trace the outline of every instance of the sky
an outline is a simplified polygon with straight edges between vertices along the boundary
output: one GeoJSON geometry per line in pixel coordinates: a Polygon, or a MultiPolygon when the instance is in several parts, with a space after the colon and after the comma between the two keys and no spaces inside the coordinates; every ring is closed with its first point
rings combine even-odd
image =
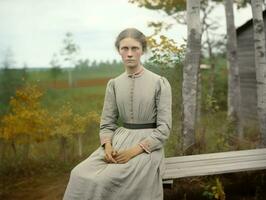
{"type": "MultiPolygon", "coordinates": [[[[186,26],[177,24],[168,16],[164,12],[148,10],[144,8],[140,8],[135,4],[128,3],[128,0],[48,0],[41,1],[31,0],[0,0],[0,62],[2,62],[7,51],[11,50],[16,63],[15,67],[20,68],[25,64],[29,67],[48,67],[54,53],[58,54],[63,46],[62,42],[67,31],[73,33],[74,40],[80,48],[79,58],[100,61],[111,61],[115,59],[119,61],[120,58],[116,51],[114,44],[115,39],[122,30],[129,27],[134,27],[140,30],[146,35],[152,34],[152,29],[147,26],[148,21],[160,21],[162,20],[175,23],[172,29],[163,33],[168,37],[174,39],[180,46],[186,38],[186,26]]],[[[215,31],[218,33],[225,33],[225,24],[224,7],[221,5],[216,8],[211,17],[219,22],[220,27],[215,31]]],[[[237,27],[241,25],[251,18],[251,9],[249,7],[239,10],[235,10],[235,23],[237,27]]]]}

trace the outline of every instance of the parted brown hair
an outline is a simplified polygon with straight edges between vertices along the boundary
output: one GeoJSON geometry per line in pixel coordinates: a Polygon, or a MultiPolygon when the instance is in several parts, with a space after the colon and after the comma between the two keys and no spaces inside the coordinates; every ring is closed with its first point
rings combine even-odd
{"type": "Polygon", "coordinates": [[[119,49],[120,41],[126,38],[132,38],[139,42],[141,44],[143,52],[146,52],[147,48],[147,42],[146,37],[142,32],[135,28],[128,28],[126,29],[121,32],[120,33],[117,37],[115,42],[115,46],[118,51],[119,49]]]}

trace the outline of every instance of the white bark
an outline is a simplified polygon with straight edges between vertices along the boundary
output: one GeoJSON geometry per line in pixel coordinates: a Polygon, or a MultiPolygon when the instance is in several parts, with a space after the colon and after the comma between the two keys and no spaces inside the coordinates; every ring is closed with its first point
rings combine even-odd
{"type": "Polygon", "coordinates": [[[183,74],[182,94],[183,108],[182,135],[183,133],[183,152],[187,151],[191,147],[195,144],[195,131],[196,123],[197,101],[197,79],[199,66],[201,42],[200,14],[200,0],[187,0],[187,16],[188,32],[187,49],[183,74]]]}
{"type": "Polygon", "coordinates": [[[238,64],[237,57],[237,46],[236,31],[234,21],[233,0],[225,0],[225,10],[227,29],[227,55],[228,77],[228,114],[229,120],[231,120],[236,123],[237,129],[238,138],[241,139],[243,138],[243,122],[241,108],[241,100],[240,81],[238,64]]]}
{"type": "Polygon", "coordinates": [[[265,44],[265,34],[263,18],[262,13],[262,3],[264,3],[260,0],[253,0],[251,1],[253,20],[254,39],[255,55],[256,76],[257,82],[257,98],[258,96],[257,104],[259,123],[260,127],[261,141],[261,145],[265,147],[266,145],[266,65],[265,44]]]}

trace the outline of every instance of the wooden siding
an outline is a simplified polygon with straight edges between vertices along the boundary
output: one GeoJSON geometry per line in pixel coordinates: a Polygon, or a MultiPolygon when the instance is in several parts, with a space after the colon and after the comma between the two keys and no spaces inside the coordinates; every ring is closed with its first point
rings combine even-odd
{"type": "Polygon", "coordinates": [[[253,27],[249,26],[237,36],[238,54],[238,58],[240,77],[240,83],[242,100],[241,104],[243,117],[244,117],[244,122],[247,127],[250,124],[255,124],[250,122],[258,121],[257,116],[257,100],[256,81],[254,53],[253,31],[253,27]]]}

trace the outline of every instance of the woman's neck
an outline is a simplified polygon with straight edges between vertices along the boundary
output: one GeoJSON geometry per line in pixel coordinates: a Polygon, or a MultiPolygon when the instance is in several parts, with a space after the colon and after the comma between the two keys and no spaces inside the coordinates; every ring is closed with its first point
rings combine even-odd
{"type": "Polygon", "coordinates": [[[125,67],[126,73],[129,74],[134,74],[140,71],[141,71],[141,70],[143,67],[141,64],[137,66],[132,68],[129,67],[125,67]]]}

